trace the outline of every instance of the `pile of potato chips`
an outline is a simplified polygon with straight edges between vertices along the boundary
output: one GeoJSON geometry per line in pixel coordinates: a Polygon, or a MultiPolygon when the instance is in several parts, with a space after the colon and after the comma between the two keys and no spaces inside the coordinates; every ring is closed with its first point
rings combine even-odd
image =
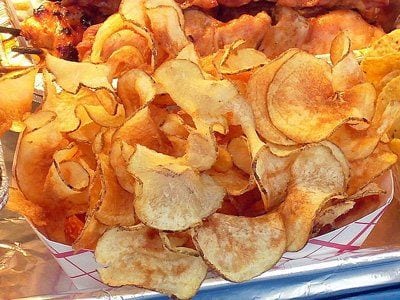
{"type": "Polygon", "coordinates": [[[360,65],[350,49],[350,42],[344,33],[337,36],[332,45],[329,62],[293,48],[271,62],[258,50],[245,48],[240,40],[207,57],[200,57],[184,33],[182,12],[173,0],[148,0],[144,1],[123,1],[119,13],[111,16],[100,26],[86,61],[78,63],[65,61],[47,54],[40,66],[45,82],[45,94],[42,104],[36,112],[29,114],[36,68],[3,76],[0,81],[2,130],[24,128],[20,135],[13,172],[14,180],[9,207],[26,215],[37,228],[55,241],[72,244],[75,249],[95,249],[96,260],[105,267],[99,270],[102,281],[112,286],[131,284],[186,299],[193,297],[210,269],[231,281],[239,282],[251,279],[274,266],[285,251],[297,251],[303,247],[311,235],[354,207],[359,199],[384,192],[373,181],[394,164],[398,158],[389,148],[397,143],[392,140],[393,126],[400,116],[400,54],[399,49],[400,31],[392,32],[373,45],[360,65]],[[124,37],[117,44],[107,42],[118,34],[124,37]]]}

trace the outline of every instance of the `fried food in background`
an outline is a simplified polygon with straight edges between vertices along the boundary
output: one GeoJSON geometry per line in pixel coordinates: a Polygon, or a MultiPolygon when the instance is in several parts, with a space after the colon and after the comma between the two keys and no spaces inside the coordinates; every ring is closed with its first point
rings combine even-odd
{"type": "MultiPolygon", "coordinates": [[[[6,128],[13,120],[24,127],[19,140],[13,171],[14,180],[9,207],[26,215],[36,227],[50,239],[71,245],[76,249],[94,249],[102,281],[112,286],[131,285],[143,287],[185,299],[194,296],[210,269],[229,280],[239,282],[253,278],[271,268],[286,251],[296,251],[304,247],[310,237],[322,228],[339,226],[340,216],[357,209],[357,213],[366,213],[377,204],[373,198],[383,192],[375,180],[396,163],[398,142],[392,138],[400,116],[399,63],[399,31],[394,31],[373,43],[360,65],[352,51],[351,35],[344,32],[332,37],[328,59],[319,58],[301,49],[290,49],[272,60],[246,41],[248,28],[230,22],[221,32],[230,32],[230,42],[212,48],[207,56],[201,56],[185,33],[185,14],[199,14],[209,22],[216,22],[200,11],[189,9],[184,12],[171,0],[148,0],[140,3],[122,2],[120,9],[91,31],[83,48],[85,62],[70,62],[46,53],[42,61],[45,86],[43,104],[35,113],[29,113],[26,91],[17,93],[20,81],[33,87],[33,70],[5,75],[2,80],[15,80],[5,88],[21,105],[21,109],[11,114],[9,101],[1,102],[2,111],[10,116],[6,128]],[[139,65],[130,65],[124,47],[134,47],[143,59],[139,65]],[[362,201],[368,201],[367,209],[360,208],[362,201]],[[246,29],[230,31],[235,25],[246,29]],[[117,89],[110,83],[118,78],[117,89]]],[[[240,22],[272,22],[266,13],[239,17],[240,22]]]]}
{"type": "MultiPolygon", "coordinates": [[[[210,54],[239,39],[243,39],[246,46],[261,50],[270,58],[274,58],[288,49],[296,47],[314,54],[321,54],[329,52],[330,45],[334,37],[343,30],[350,37],[352,44],[352,49],[364,49],[384,33],[382,27],[388,32],[395,27],[396,18],[400,13],[400,5],[386,0],[366,1],[271,1],[254,2],[245,0],[234,1],[230,0],[218,1],[210,1],[191,1],[177,2],[184,9],[186,34],[192,38],[198,52],[203,56],[210,54]]],[[[86,50],[90,49],[91,39],[97,27],[90,26],[103,22],[106,17],[118,10],[119,1],[90,1],[70,0],[72,1],[51,2],[45,1],[38,9],[34,10],[34,15],[23,23],[22,27],[24,36],[35,46],[49,49],[53,54],[62,58],[72,60],[85,59],[86,50]]]]}

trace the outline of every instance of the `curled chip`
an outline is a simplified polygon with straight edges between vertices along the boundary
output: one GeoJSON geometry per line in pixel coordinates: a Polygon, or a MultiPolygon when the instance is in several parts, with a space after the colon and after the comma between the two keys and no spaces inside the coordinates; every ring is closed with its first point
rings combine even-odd
{"type": "Polygon", "coordinates": [[[133,204],[134,200],[134,195],[125,190],[119,185],[117,177],[110,163],[110,160],[108,156],[104,154],[98,154],[97,157],[99,168],[102,188],[101,190],[98,208],[95,213],[95,218],[102,223],[109,226],[130,226],[136,224],[135,220],[133,204]]]}
{"type": "Polygon", "coordinates": [[[263,194],[263,199],[265,208],[270,208],[280,204],[280,203],[284,201],[287,194],[287,191],[291,177],[290,170],[291,165],[296,157],[294,153],[285,157],[280,157],[273,154],[269,148],[263,147],[261,151],[259,151],[254,160],[255,162],[253,165],[255,178],[258,185],[263,194]]]}
{"type": "Polygon", "coordinates": [[[144,4],[145,0],[122,0],[119,7],[119,12],[125,19],[136,22],[138,24],[144,27],[146,26],[147,17],[145,13],[145,11],[144,4]]]}
{"type": "Polygon", "coordinates": [[[251,155],[247,141],[244,137],[236,137],[238,138],[233,138],[229,143],[227,149],[229,153],[230,154],[234,165],[243,171],[248,174],[251,174],[251,169],[252,159],[251,155]]]}
{"type": "MultiPolygon", "coordinates": [[[[50,122],[47,114],[39,114],[43,119],[42,127],[36,128],[29,132],[23,132],[19,139],[13,173],[19,188],[27,200],[45,207],[50,205],[51,200],[43,196],[43,187],[48,173],[53,161],[53,153],[62,148],[65,141],[62,135],[58,130],[58,126],[54,119],[50,122]]],[[[34,118],[38,121],[39,116],[37,114],[34,118]]]]}
{"type": "Polygon", "coordinates": [[[246,48],[240,47],[244,44],[244,40],[239,40],[229,45],[225,46],[225,49],[219,51],[212,56],[214,56],[212,61],[215,68],[219,73],[228,75],[231,74],[236,74],[248,71],[253,70],[264,65],[268,63],[268,60],[264,53],[252,48],[246,48]]]}
{"type": "Polygon", "coordinates": [[[76,158],[78,150],[77,146],[71,143],[67,148],[57,151],[53,156],[54,160],[48,172],[44,186],[44,191],[46,195],[54,200],[67,200],[76,203],[87,203],[87,197],[82,194],[88,187],[90,182],[90,175],[89,170],[82,165],[76,158]]]}
{"type": "Polygon", "coordinates": [[[223,188],[216,184],[214,180],[209,176],[205,174],[198,174],[193,169],[188,166],[183,158],[177,158],[161,154],[140,145],[136,145],[136,150],[130,159],[128,169],[136,178],[136,196],[134,204],[136,215],[143,223],[149,226],[160,230],[179,231],[192,227],[202,222],[202,219],[210,215],[220,207],[225,194],[223,188]],[[153,184],[157,181],[157,185],[153,184]]]}
{"type": "Polygon", "coordinates": [[[350,53],[351,49],[351,42],[350,38],[346,35],[346,33],[342,31],[335,37],[331,44],[330,53],[330,59],[333,65],[337,64],[350,53]]]}
{"type": "Polygon", "coordinates": [[[301,150],[291,167],[292,184],[290,185],[286,199],[281,205],[279,210],[282,214],[284,220],[287,236],[287,250],[292,251],[298,251],[305,245],[311,233],[315,217],[328,200],[334,196],[339,195],[345,192],[346,180],[342,165],[333,154],[330,148],[322,145],[317,144],[301,150]]]}
{"type": "Polygon", "coordinates": [[[358,191],[366,186],[396,163],[397,159],[397,155],[391,152],[389,148],[385,144],[379,143],[373,152],[367,158],[353,161],[350,164],[351,174],[348,186],[346,191],[348,195],[353,195],[358,191]]]}
{"type": "Polygon", "coordinates": [[[49,54],[46,54],[46,67],[55,77],[58,84],[66,91],[72,93],[76,93],[81,85],[91,88],[105,88],[109,90],[113,90],[110,83],[111,77],[111,70],[107,65],[93,64],[86,62],[73,62],[60,59],[49,54]]]}
{"type": "Polygon", "coordinates": [[[173,252],[164,248],[162,241],[157,231],[155,231],[143,225],[139,225],[129,229],[115,228],[111,229],[105,233],[99,241],[96,248],[95,254],[97,262],[105,266],[99,269],[101,280],[110,286],[119,286],[129,284],[161,292],[166,294],[175,296],[180,299],[189,299],[195,295],[206,275],[207,271],[207,267],[202,258],[186,254],[173,252]]]}
{"type": "Polygon", "coordinates": [[[35,68],[31,68],[21,72],[13,72],[3,76],[0,79],[0,136],[12,126],[14,131],[22,131],[23,127],[20,123],[25,113],[29,113],[31,111],[34,87],[34,81],[38,70],[35,68]]]}
{"type": "Polygon", "coordinates": [[[126,112],[126,116],[129,117],[133,115],[139,108],[152,101],[157,93],[155,83],[152,78],[143,71],[137,69],[133,69],[121,76],[118,80],[117,93],[121,100],[124,106],[126,112]]]}
{"type": "MultiPolygon", "coordinates": [[[[100,27],[95,37],[92,48],[92,52],[90,58],[91,62],[96,64],[104,62],[102,55],[102,51],[105,43],[110,36],[115,33],[122,30],[127,29],[132,31],[143,37],[147,42],[147,46],[150,53],[151,53],[149,62],[146,63],[153,67],[154,67],[155,51],[155,47],[153,38],[151,34],[146,27],[133,21],[127,20],[121,14],[117,13],[118,14],[111,15],[100,27]]],[[[138,49],[141,50],[145,49],[138,49]]]]}
{"type": "Polygon", "coordinates": [[[140,144],[161,153],[168,153],[169,149],[169,144],[167,139],[163,133],[157,125],[155,120],[152,115],[151,109],[147,106],[145,106],[135,114],[132,116],[118,129],[113,137],[114,141],[120,140],[132,146],[136,144],[140,144]]]}
{"type": "Polygon", "coordinates": [[[375,102],[364,103],[357,97],[347,97],[346,93],[342,96],[334,91],[331,80],[331,70],[329,65],[325,62],[316,58],[313,56],[304,52],[300,52],[295,54],[285,62],[277,72],[269,87],[267,98],[268,113],[274,126],[289,138],[299,143],[307,143],[320,141],[331,135],[337,127],[351,119],[361,120],[365,117],[366,111],[370,112],[375,102]]]}
{"type": "Polygon", "coordinates": [[[266,101],[266,97],[271,83],[276,73],[284,63],[294,55],[300,51],[298,50],[289,50],[276,59],[266,65],[255,72],[249,79],[247,90],[247,95],[252,107],[256,123],[257,132],[266,140],[272,143],[284,145],[293,145],[297,144],[281,133],[273,124],[270,118],[266,101]]]}
{"type": "MultiPolygon", "coordinates": [[[[170,6],[162,5],[154,7],[149,7],[148,3],[152,1],[147,1],[145,7],[146,5],[146,12],[149,18],[151,26],[151,30],[154,36],[157,41],[162,47],[165,52],[171,57],[175,57],[183,48],[189,44],[189,42],[184,32],[183,27],[184,24],[180,24],[182,20],[179,19],[179,15],[174,7],[170,6]]],[[[176,5],[174,1],[165,1],[164,2],[172,3],[176,5]]]]}
{"type": "Polygon", "coordinates": [[[196,246],[206,261],[222,276],[230,281],[239,282],[251,279],[273,267],[285,251],[286,242],[284,225],[279,213],[272,213],[258,217],[250,218],[225,215],[216,213],[209,217],[201,226],[194,228],[194,239],[196,246]]]}

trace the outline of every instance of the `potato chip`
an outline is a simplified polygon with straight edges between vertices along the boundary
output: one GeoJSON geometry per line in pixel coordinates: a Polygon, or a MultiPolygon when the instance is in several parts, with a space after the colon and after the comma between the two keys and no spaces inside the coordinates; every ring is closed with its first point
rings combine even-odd
{"type": "Polygon", "coordinates": [[[110,158],[104,154],[98,154],[97,157],[99,166],[102,188],[99,202],[99,206],[95,213],[95,218],[102,223],[109,226],[130,226],[135,224],[135,220],[133,204],[134,200],[134,195],[128,192],[121,187],[118,182],[117,177],[110,163],[110,158]]]}
{"type": "Polygon", "coordinates": [[[161,239],[164,246],[165,247],[169,250],[173,252],[189,255],[196,256],[200,256],[199,252],[195,249],[185,247],[185,244],[187,244],[191,238],[189,231],[185,231],[181,232],[171,233],[159,232],[159,235],[161,239]]]}
{"type": "Polygon", "coordinates": [[[7,209],[18,212],[23,215],[27,217],[34,225],[40,227],[46,225],[46,217],[44,209],[40,206],[26,199],[20,190],[16,187],[9,187],[9,198],[7,204],[7,209]]]}
{"type": "Polygon", "coordinates": [[[112,87],[110,83],[111,79],[111,70],[107,65],[93,64],[86,62],[73,62],[64,60],[48,54],[46,56],[46,67],[55,77],[58,84],[66,91],[72,93],[76,93],[81,85],[91,88],[104,88],[112,91],[112,87]]]}
{"type": "Polygon", "coordinates": [[[290,138],[300,143],[316,142],[322,140],[332,134],[336,128],[350,119],[361,119],[365,116],[365,111],[369,112],[374,103],[363,103],[356,97],[341,97],[334,92],[330,77],[330,68],[328,64],[304,52],[299,52],[286,61],[278,71],[270,85],[267,97],[268,110],[272,123],[283,133],[290,138]],[[302,110],[302,114],[297,113],[302,110]]]}
{"type": "Polygon", "coordinates": [[[210,130],[202,130],[202,132],[194,131],[190,132],[187,139],[186,152],[185,157],[189,165],[197,170],[202,171],[209,169],[218,162],[217,161],[218,155],[217,151],[217,147],[214,136],[210,130]]]}
{"type": "Polygon", "coordinates": [[[329,139],[333,143],[340,147],[349,161],[353,161],[366,158],[374,151],[383,135],[388,132],[393,125],[396,119],[400,118],[400,102],[391,102],[387,106],[380,119],[374,119],[368,130],[357,130],[348,125],[344,125],[337,130],[329,139]]]}
{"type": "Polygon", "coordinates": [[[284,157],[279,157],[273,154],[269,148],[265,147],[260,151],[259,151],[254,159],[253,167],[254,169],[254,176],[259,188],[263,195],[263,199],[265,208],[268,209],[281,203],[286,197],[290,179],[291,179],[290,172],[290,166],[295,158],[294,154],[284,157]]]}
{"type": "Polygon", "coordinates": [[[244,40],[239,40],[229,45],[225,46],[226,49],[220,50],[213,55],[214,56],[212,62],[216,70],[220,73],[226,75],[232,74],[236,74],[248,71],[253,70],[264,65],[268,63],[268,60],[264,53],[252,48],[246,48],[240,47],[244,44],[244,40]]]}
{"type": "Polygon", "coordinates": [[[53,153],[57,150],[62,148],[65,141],[58,129],[58,124],[54,121],[49,122],[46,116],[43,117],[47,120],[44,126],[30,132],[21,134],[17,150],[15,156],[15,160],[13,173],[19,188],[28,201],[44,206],[49,203],[50,199],[43,197],[43,186],[50,168],[53,162],[53,153]]]}
{"type": "Polygon", "coordinates": [[[333,40],[331,44],[330,53],[330,59],[333,65],[337,64],[349,54],[351,50],[351,41],[344,31],[341,31],[333,40]]]}
{"type": "Polygon", "coordinates": [[[400,29],[397,29],[385,35],[384,35],[374,42],[368,50],[366,57],[382,57],[387,55],[396,54],[400,51],[399,41],[400,39],[400,29]]]}
{"type": "MultiPolygon", "coordinates": [[[[149,18],[151,26],[151,30],[155,38],[155,39],[165,52],[171,57],[175,57],[189,42],[184,32],[183,27],[183,23],[179,23],[184,19],[179,20],[178,10],[171,6],[162,5],[154,7],[149,7],[149,2],[151,1],[146,1],[146,13],[149,18]]],[[[169,4],[174,1],[165,1],[169,4]]]]}
{"type": "Polygon", "coordinates": [[[247,174],[243,174],[243,172],[236,168],[232,168],[224,172],[219,172],[212,169],[206,172],[214,179],[216,183],[223,187],[226,191],[228,195],[240,195],[250,190],[255,187],[254,179],[247,174]]]}
{"type": "Polygon", "coordinates": [[[83,249],[88,249],[92,250],[96,249],[96,246],[99,239],[104,233],[108,227],[100,222],[95,218],[93,214],[86,217],[85,224],[80,234],[77,238],[72,245],[76,251],[83,249]]]}
{"type": "Polygon", "coordinates": [[[249,218],[234,216],[230,216],[216,213],[209,217],[201,226],[194,228],[194,240],[197,247],[206,261],[212,266],[215,271],[228,280],[236,282],[240,282],[254,278],[274,266],[284,253],[286,244],[284,223],[278,213],[273,213],[254,218],[249,218]]]}
{"type": "Polygon", "coordinates": [[[251,170],[252,159],[251,155],[247,141],[244,137],[236,137],[238,138],[233,138],[229,143],[227,147],[227,149],[229,153],[230,154],[234,165],[243,171],[248,174],[251,174],[251,170]]]}
{"type": "Polygon", "coordinates": [[[67,200],[79,204],[88,202],[88,196],[81,194],[88,188],[90,181],[90,175],[89,170],[84,167],[81,163],[75,160],[79,148],[75,144],[70,144],[67,148],[59,150],[53,154],[54,160],[50,168],[45,181],[43,189],[47,197],[53,200],[67,200]]]}
{"type": "Polygon", "coordinates": [[[328,147],[318,144],[305,148],[299,153],[290,170],[292,183],[289,187],[287,196],[285,200],[279,208],[284,220],[287,238],[287,251],[297,251],[304,247],[312,231],[314,220],[319,211],[329,199],[336,195],[344,193],[346,184],[346,180],[342,165],[336,158],[328,147]]]}
{"type": "Polygon", "coordinates": [[[223,173],[226,172],[233,167],[233,164],[232,159],[230,154],[226,149],[226,148],[222,146],[218,146],[218,155],[216,160],[213,166],[212,167],[215,171],[223,173]]]}
{"type": "Polygon", "coordinates": [[[123,141],[128,144],[132,146],[136,144],[140,144],[145,146],[158,152],[165,153],[169,151],[170,147],[167,139],[163,133],[159,128],[156,123],[152,117],[150,109],[148,106],[144,107],[126,121],[116,132],[113,138],[114,141],[119,140],[123,141]]]}
{"type": "Polygon", "coordinates": [[[14,122],[13,130],[21,131],[24,127],[16,124],[21,122],[25,113],[29,113],[31,111],[32,105],[34,86],[34,82],[38,69],[36,68],[30,68],[27,70],[9,73],[0,77],[0,127],[0,136],[12,126],[12,122],[14,122]]]}
{"type": "Polygon", "coordinates": [[[157,232],[143,225],[139,225],[129,229],[113,228],[106,232],[99,241],[96,248],[95,255],[97,262],[105,267],[98,269],[102,281],[111,286],[117,286],[129,284],[153,290],[177,297],[181,299],[189,299],[195,295],[206,275],[207,271],[207,266],[200,257],[173,252],[164,248],[160,237],[157,232]]]}
{"type": "Polygon", "coordinates": [[[257,132],[266,140],[272,143],[284,145],[294,145],[295,143],[280,132],[272,123],[268,113],[268,109],[266,101],[266,98],[269,87],[276,73],[284,63],[294,55],[300,51],[298,50],[289,50],[276,59],[270,62],[270,63],[256,71],[249,79],[247,90],[247,95],[252,107],[256,123],[257,132]]]}
{"type": "Polygon", "coordinates": [[[225,193],[221,187],[209,176],[205,174],[198,174],[188,166],[183,158],[177,158],[161,154],[137,144],[136,150],[130,159],[128,170],[136,177],[136,197],[134,205],[137,216],[141,221],[151,227],[163,230],[177,231],[186,229],[201,223],[202,219],[208,216],[214,212],[220,207],[225,193]],[[159,183],[154,186],[154,182],[159,183]]]}
{"type": "Polygon", "coordinates": [[[154,99],[157,92],[156,90],[155,83],[152,78],[143,71],[137,69],[133,69],[126,73],[121,76],[118,80],[117,93],[121,100],[124,106],[126,112],[126,116],[129,117],[133,115],[139,108],[150,102],[154,99]]]}
{"type": "Polygon", "coordinates": [[[110,67],[112,76],[113,78],[117,78],[126,72],[130,70],[135,69],[146,68],[146,60],[143,56],[137,47],[133,46],[125,45],[120,48],[111,54],[111,55],[107,60],[106,64],[110,67]]]}
{"type": "Polygon", "coordinates": [[[84,104],[83,107],[86,111],[89,117],[97,124],[104,127],[120,127],[125,120],[125,110],[123,105],[116,102],[115,101],[114,110],[112,114],[108,113],[106,109],[101,105],[84,104]]]}
{"type": "Polygon", "coordinates": [[[122,0],[119,7],[119,12],[126,20],[133,21],[138,24],[144,27],[146,27],[147,22],[147,18],[144,5],[145,1],[143,0],[122,0]]]}
{"type": "Polygon", "coordinates": [[[174,9],[175,10],[178,17],[180,27],[184,28],[184,23],[185,21],[183,13],[179,4],[172,0],[146,0],[145,4],[145,8],[150,9],[158,7],[170,7],[174,9]]]}
{"type": "Polygon", "coordinates": [[[151,68],[153,67],[155,62],[154,60],[156,55],[155,50],[154,41],[152,35],[144,25],[125,19],[121,14],[117,13],[108,17],[104,23],[100,27],[95,37],[92,48],[92,52],[90,58],[91,62],[96,64],[104,62],[102,58],[102,51],[104,44],[109,37],[116,32],[122,30],[127,29],[131,30],[145,38],[147,42],[147,46],[151,54],[150,61],[147,62],[151,68]]]}
{"type": "Polygon", "coordinates": [[[363,159],[352,161],[350,164],[351,174],[349,182],[346,193],[351,196],[361,189],[368,185],[372,181],[383,173],[396,163],[397,159],[397,155],[393,154],[388,148],[388,147],[380,143],[379,143],[371,155],[363,159]]]}
{"type": "Polygon", "coordinates": [[[130,193],[134,195],[135,181],[134,177],[127,171],[127,162],[124,157],[124,152],[132,152],[128,154],[129,158],[134,152],[134,148],[130,146],[124,142],[120,141],[116,141],[112,145],[110,153],[110,163],[114,170],[117,180],[121,187],[130,193]]]}
{"type": "Polygon", "coordinates": [[[357,85],[365,82],[365,77],[363,72],[357,60],[352,52],[351,52],[335,65],[333,66],[332,71],[332,83],[334,91],[338,92],[347,90],[357,85]]]}

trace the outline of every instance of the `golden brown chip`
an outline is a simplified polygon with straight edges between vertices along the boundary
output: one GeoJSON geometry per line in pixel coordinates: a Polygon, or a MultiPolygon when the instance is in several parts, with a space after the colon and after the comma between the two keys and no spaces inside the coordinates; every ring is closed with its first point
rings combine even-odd
{"type": "Polygon", "coordinates": [[[132,146],[136,144],[140,144],[161,153],[168,153],[170,146],[167,139],[163,133],[160,129],[152,115],[150,109],[147,105],[146,107],[144,107],[126,121],[116,132],[113,138],[114,141],[119,140],[123,141],[128,144],[132,146]]]}
{"type": "Polygon", "coordinates": [[[49,170],[43,187],[45,196],[55,201],[63,200],[78,204],[83,204],[88,203],[88,195],[83,193],[89,186],[91,176],[88,169],[77,160],[78,147],[71,143],[67,148],[59,150],[53,154],[53,158],[54,160],[49,170]]]}
{"type": "Polygon", "coordinates": [[[329,65],[325,62],[316,58],[313,56],[304,52],[300,52],[295,54],[280,67],[270,85],[267,96],[268,113],[274,126],[288,137],[293,140],[299,143],[305,143],[321,141],[332,134],[336,128],[350,119],[362,120],[365,115],[365,111],[369,112],[374,103],[364,103],[355,97],[342,98],[334,91],[331,80],[331,70],[329,65]]]}
{"type": "Polygon", "coordinates": [[[145,62],[152,68],[154,67],[155,51],[154,41],[152,36],[145,26],[136,22],[125,19],[123,15],[118,13],[108,17],[104,23],[100,27],[96,35],[93,43],[92,50],[90,58],[91,62],[96,64],[104,62],[102,57],[102,53],[103,47],[107,39],[113,34],[121,30],[127,29],[131,30],[145,38],[147,42],[148,51],[151,53],[150,57],[150,61],[145,62]]]}
{"type": "Polygon", "coordinates": [[[276,59],[266,65],[255,72],[250,78],[247,89],[247,95],[252,107],[256,123],[257,132],[266,140],[272,143],[286,145],[294,145],[295,143],[280,132],[272,123],[268,113],[268,109],[266,99],[269,87],[276,73],[284,63],[294,55],[300,51],[298,50],[289,50],[276,59]]]}
{"type": "Polygon", "coordinates": [[[400,102],[392,102],[387,105],[385,110],[379,119],[374,119],[368,130],[357,130],[348,125],[343,125],[328,139],[339,147],[340,147],[349,161],[353,161],[367,158],[374,150],[377,146],[380,140],[392,127],[394,123],[400,116],[400,102]]]}
{"type": "Polygon", "coordinates": [[[12,126],[14,131],[22,131],[23,127],[21,123],[23,117],[25,113],[29,113],[31,111],[33,96],[35,76],[36,76],[38,69],[32,68],[21,72],[13,72],[3,76],[0,79],[0,136],[12,126]]]}
{"type": "Polygon", "coordinates": [[[14,170],[14,176],[19,188],[28,201],[44,206],[48,205],[51,200],[43,196],[43,186],[50,168],[53,162],[53,153],[64,146],[66,146],[65,141],[58,129],[58,125],[54,120],[49,122],[48,121],[47,117],[42,115],[46,120],[43,124],[43,126],[27,133],[24,132],[20,137],[15,157],[14,170]]]}
{"type": "Polygon", "coordinates": [[[351,41],[344,31],[342,31],[335,37],[331,44],[330,53],[330,59],[333,65],[335,65],[348,55],[351,49],[351,41]]]}
{"type": "Polygon", "coordinates": [[[231,156],[234,165],[243,171],[248,174],[251,174],[251,169],[252,159],[251,155],[247,141],[244,137],[240,136],[242,137],[233,138],[229,143],[227,147],[228,152],[231,156]]]}
{"type": "Polygon", "coordinates": [[[112,87],[110,83],[111,77],[111,69],[107,66],[98,64],[98,65],[85,62],[73,62],[64,60],[48,54],[46,56],[46,67],[55,77],[58,84],[66,91],[72,93],[76,93],[81,85],[91,88],[104,88],[112,91],[112,87]]]}
{"type": "Polygon", "coordinates": [[[108,227],[100,222],[95,218],[93,213],[87,217],[84,226],[80,234],[77,238],[72,245],[75,250],[88,249],[92,250],[96,249],[96,246],[99,239],[104,233],[108,227]]]}
{"type": "Polygon", "coordinates": [[[279,210],[282,214],[285,224],[287,239],[287,251],[297,251],[304,247],[312,231],[314,220],[319,211],[329,199],[336,195],[344,193],[346,184],[346,180],[341,163],[336,158],[328,147],[319,144],[303,149],[298,155],[291,167],[291,177],[292,182],[288,190],[287,196],[284,202],[280,206],[279,210]]]}
{"type": "Polygon", "coordinates": [[[217,210],[220,206],[225,194],[223,188],[216,184],[214,180],[209,176],[205,174],[199,174],[189,167],[183,158],[177,158],[161,154],[137,144],[136,150],[130,159],[128,170],[136,177],[136,197],[134,205],[137,216],[141,221],[151,227],[163,230],[178,231],[187,229],[201,223],[203,218],[205,218],[217,210]]]}
{"type": "Polygon", "coordinates": [[[129,192],[129,193],[134,194],[135,182],[134,177],[127,170],[128,163],[125,157],[126,154],[129,158],[134,152],[134,147],[130,146],[124,142],[120,141],[115,141],[111,147],[110,156],[110,163],[113,168],[118,181],[122,188],[129,192]]]}
{"type": "Polygon", "coordinates": [[[135,220],[133,204],[134,200],[134,195],[123,189],[119,184],[115,173],[110,163],[110,158],[104,154],[98,154],[97,157],[99,166],[102,189],[99,202],[99,206],[95,213],[95,218],[102,223],[109,226],[130,226],[135,224],[135,220]]]}
{"type": "Polygon", "coordinates": [[[122,0],[119,7],[119,13],[126,19],[134,22],[144,27],[146,26],[147,21],[147,17],[145,13],[144,0],[122,0]]]}
{"type": "Polygon", "coordinates": [[[207,267],[202,258],[191,255],[173,252],[165,248],[157,231],[155,231],[143,225],[139,225],[129,229],[115,228],[108,230],[99,241],[96,248],[95,254],[97,262],[105,266],[99,269],[100,276],[103,282],[109,285],[114,286],[126,285],[128,284],[153,290],[177,297],[181,299],[189,299],[195,295],[206,275],[207,271],[207,267]]]}
{"type": "Polygon", "coordinates": [[[126,116],[129,117],[133,115],[138,109],[146,104],[151,102],[154,98],[156,94],[156,89],[155,84],[152,78],[143,71],[141,70],[134,69],[122,75],[118,80],[117,92],[124,106],[126,112],[126,116]]]}
{"type": "Polygon", "coordinates": [[[226,191],[228,195],[240,195],[250,190],[255,187],[255,182],[253,178],[247,174],[243,173],[242,171],[234,167],[224,172],[219,172],[214,170],[210,170],[206,172],[216,181],[216,183],[223,187],[226,191]]]}
{"type": "Polygon", "coordinates": [[[184,24],[179,22],[184,20],[179,18],[178,10],[170,5],[176,5],[174,1],[163,1],[167,3],[156,6],[151,6],[148,4],[155,1],[148,1],[145,3],[147,16],[149,17],[151,29],[155,39],[165,52],[171,57],[175,57],[183,48],[189,44],[189,42],[184,32],[183,28],[184,24]]]}
{"type": "Polygon", "coordinates": [[[253,218],[231,216],[215,213],[210,217],[200,226],[194,229],[194,238],[196,246],[199,250],[206,261],[223,277],[231,281],[240,282],[254,278],[274,266],[281,257],[285,250],[286,242],[284,225],[282,219],[278,213],[273,213],[253,218]]]}
{"type": "Polygon", "coordinates": [[[393,154],[388,147],[383,144],[379,143],[371,155],[363,159],[352,161],[350,165],[351,174],[347,190],[347,194],[351,196],[361,189],[366,186],[396,163],[397,159],[397,155],[393,154]]]}

